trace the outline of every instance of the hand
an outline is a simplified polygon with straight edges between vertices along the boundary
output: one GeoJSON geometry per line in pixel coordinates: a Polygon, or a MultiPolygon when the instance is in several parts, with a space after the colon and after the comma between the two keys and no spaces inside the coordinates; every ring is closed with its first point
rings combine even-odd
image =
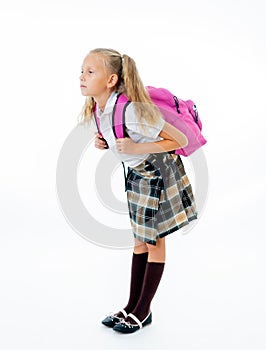
{"type": "Polygon", "coordinates": [[[120,153],[132,154],[136,154],[137,143],[133,142],[130,138],[126,137],[127,138],[121,138],[116,140],[116,144],[117,152],[120,153]]]}
{"type": "Polygon", "coordinates": [[[99,149],[103,150],[108,148],[108,146],[105,140],[102,136],[101,134],[97,133],[95,135],[95,147],[99,149]]]}

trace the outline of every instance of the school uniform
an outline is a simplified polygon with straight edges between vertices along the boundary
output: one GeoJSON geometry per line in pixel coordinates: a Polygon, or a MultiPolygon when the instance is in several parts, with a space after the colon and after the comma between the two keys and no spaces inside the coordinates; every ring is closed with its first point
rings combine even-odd
{"type": "MultiPolygon", "coordinates": [[[[197,219],[197,210],[191,184],[186,174],[184,166],[180,156],[168,152],[136,155],[118,153],[116,147],[116,141],[112,127],[112,113],[118,93],[114,92],[110,95],[104,111],[97,110],[97,114],[100,120],[101,133],[107,142],[109,147],[128,169],[126,180],[126,185],[127,197],[130,221],[134,237],[141,241],[151,244],[156,245],[156,240],[174,232],[187,224],[191,221],[197,219]]],[[[125,121],[126,130],[130,138],[135,142],[153,142],[161,140],[159,134],[163,128],[165,122],[162,117],[155,126],[148,126],[145,120],[143,123],[146,126],[144,134],[135,111],[134,104],[130,103],[126,110],[125,121]]]]}

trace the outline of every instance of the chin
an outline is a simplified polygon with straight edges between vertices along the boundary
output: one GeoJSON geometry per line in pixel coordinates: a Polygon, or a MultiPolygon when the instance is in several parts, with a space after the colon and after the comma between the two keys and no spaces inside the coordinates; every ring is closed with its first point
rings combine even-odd
{"type": "Polygon", "coordinates": [[[81,90],[81,94],[84,96],[88,96],[88,92],[87,94],[86,91],[81,90]]]}

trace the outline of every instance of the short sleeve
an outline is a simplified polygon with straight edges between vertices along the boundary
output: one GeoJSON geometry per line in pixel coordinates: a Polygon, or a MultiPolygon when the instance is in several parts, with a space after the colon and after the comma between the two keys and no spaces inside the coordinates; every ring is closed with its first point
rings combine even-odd
{"type": "Polygon", "coordinates": [[[125,119],[125,123],[128,130],[135,133],[145,136],[152,139],[156,139],[163,128],[165,123],[165,121],[161,115],[161,117],[157,122],[155,125],[151,125],[143,118],[142,124],[144,125],[145,129],[145,134],[142,127],[142,126],[139,121],[136,113],[135,108],[133,103],[130,103],[127,108],[126,110],[125,119]]]}

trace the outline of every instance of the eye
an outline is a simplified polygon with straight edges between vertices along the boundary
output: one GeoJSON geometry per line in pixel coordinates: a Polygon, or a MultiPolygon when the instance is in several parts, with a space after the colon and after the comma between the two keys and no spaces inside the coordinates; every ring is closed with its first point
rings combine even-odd
{"type": "Polygon", "coordinates": [[[91,74],[94,72],[90,70],[89,69],[88,73],[91,74]]]}

